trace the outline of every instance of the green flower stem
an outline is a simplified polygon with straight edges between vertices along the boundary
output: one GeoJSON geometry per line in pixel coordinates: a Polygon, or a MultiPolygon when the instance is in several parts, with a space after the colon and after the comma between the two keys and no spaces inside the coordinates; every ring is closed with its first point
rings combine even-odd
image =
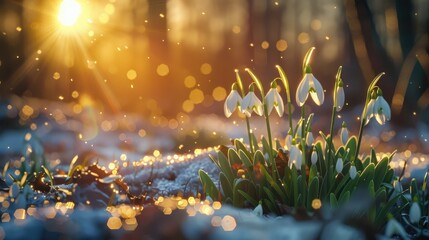
{"type": "Polygon", "coordinates": [[[358,159],[361,143],[363,131],[364,126],[365,126],[367,111],[367,106],[371,98],[371,91],[373,88],[384,74],[386,73],[382,72],[376,76],[372,81],[367,90],[366,100],[365,103],[363,111],[361,117],[361,121],[358,139],[355,157],[355,159],[358,159]]]}
{"type": "MultiPolygon", "coordinates": [[[[252,155],[254,155],[254,149],[252,141],[251,133],[250,122],[249,117],[245,116],[247,129],[249,145],[252,155]]],[[[245,97],[245,93],[239,72],[237,69],[235,69],[236,77],[239,88],[241,92],[241,94],[243,98],[245,97]]]]}
{"type": "Polygon", "coordinates": [[[248,68],[244,70],[247,71],[256,85],[260,91],[263,104],[264,114],[267,129],[269,146],[270,148],[268,152],[269,156],[269,160],[271,163],[273,169],[272,174],[273,174],[273,178],[277,179],[278,174],[277,173],[276,163],[273,154],[273,145],[272,140],[271,129],[269,119],[268,110],[265,98],[265,93],[261,82],[252,71],[248,68]]]}
{"type": "Polygon", "coordinates": [[[254,154],[254,147],[252,141],[251,133],[250,124],[249,117],[246,116],[245,118],[246,122],[248,136],[250,151],[251,149],[252,157],[254,154]]]}
{"type": "Polygon", "coordinates": [[[273,153],[273,147],[272,140],[270,123],[269,118],[267,105],[265,101],[265,99],[263,105],[264,111],[264,115],[266,123],[266,127],[267,129],[269,146],[270,148],[268,154],[269,152],[269,158],[271,162],[273,170],[273,176],[276,176],[277,178],[277,172],[276,161],[274,160],[273,153]]]}
{"type": "Polygon", "coordinates": [[[327,158],[329,162],[330,156],[331,158],[331,153],[330,149],[333,148],[333,130],[335,123],[336,110],[337,100],[337,90],[341,75],[342,67],[343,66],[340,66],[337,72],[335,80],[333,98],[333,105],[331,118],[330,133],[330,137],[328,147],[327,158]]]}
{"type": "MultiPolygon", "coordinates": [[[[305,130],[306,126],[305,113],[305,102],[301,108],[301,117],[302,121],[301,128],[301,138],[302,156],[302,165],[305,165],[306,163],[306,144],[305,140],[306,136],[305,130]]],[[[296,130],[299,131],[299,130],[300,129],[296,130]]]]}
{"type": "Polygon", "coordinates": [[[288,113],[289,127],[291,129],[293,129],[292,118],[292,105],[291,101],[290,92],[289,82],[287,77],[283,69],[278,65],[276,65],[276,67],[279,73],[280,77],[281,80],[285,88],[285,89],[287,100],[288,113]]]}

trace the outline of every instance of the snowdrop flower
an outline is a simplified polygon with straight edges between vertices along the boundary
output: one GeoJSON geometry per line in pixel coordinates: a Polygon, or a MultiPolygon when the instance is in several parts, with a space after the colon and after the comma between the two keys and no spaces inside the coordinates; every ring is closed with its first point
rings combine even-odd
{"type": "Polygon", "coordinates": [[[271,87],[267,94],[266,93],[265,100],[267,105],[268,115],[270,114],[273,108],[274,107],[280,117],[283,115],[284,111],[284,105],[283,100],[277,90],[277,85],[275,81],[274,80],[271,84],[271,87]]]}
{"type": "Polygon", "coordinates": [[[248,117],[250,117],[252,112],[253,111],[260,116],[264,115],[263,114],[263,105],[262,103],[255,94],[254,91],[253,84],[252,84],[247,95],[243,98],[241,106],[241,111],[248,117]]]}
{"type": "Polygon", "coordinates": [[[391,116],[391,112],[390,107],[386,100],[383,98],[381,89],[377,90],[376,98],[371,98],[370,102],[368,104],[367,109],[366,120],[365,125],[368,124],[371,118],[374,117],[380,125],[384,125],[386,121],[390,120],[391,116]]]}
{"type": "Polygon", "coordinates": [[[346,145],[348,140],[348,132],[345,122],[343,122],[340,134],[341,140],[343,145],[346,145]]]}
{"type": "Polygon", "coordinates": [[[313,144],[314,140],[314,139],[313,135],[311,131],[309,131],[306,136],[306,144],[307,146],[311,146],[313,144]]]}
{"type": "Polygon", "coordinates": [[[261,204],[260,202],[254,210],[253,209],[253,214],[256,216],[262,216],[263,214],[263,209],[261,204]]]}
{"type": "Polygon", "coordinates": [[[419,223],[421,216],[421,210],[419,204],[417,202],[413,202],[413,203],[410,209],[409,216],[411,223],[419,223]]]}
{"type": "Polygon", "coordinates": [[[300,149],[295,145],[292,145],[289,153],[289,167],[292,168],[293,163],[297,169],[301,169],[302,161],[302,153],[300,149]]]}
{"type": "Polygon", "coordinates": [[[324,101],[324,91],[322,86],[319,81],[315,78],[311,71],[311,67],[307,66],[305,73],[301,81],[298,86],[296,94],[296,101],[298,106],[303,106],[307,99],[310,93],[311,97],[316,104],[320,106],[324,101]]]}
{"type": "Polygon", "coordinates": [[[343,168],[343,160],[342,158],[338,158],[336,165],[336,169],[337,173],[338,173],[342,172],[343,168]]]}
{"type": "Polygon", "coordinates": [[[312,165],[315,165],[316,164],[318,160],[318,156],[316,151],[314,149],[311,155],[311,161],[312,165]]]}
{"type": "Polygon", "coordinates": [[[341,79],[340,81],[337,88],[336,89],[336,98],[337,96],[336,105],[336,111],[338,112],[343,108],[345,101],[345,95],[343,87],[343,83],[341,79]]]}
{"type": "Polygon", "coordinates": [[[357,175],[357,171],[355,166],[353,164],[350,168],[349,173],[350,177],[352,180],[355,179],[356,175],[357,175]]]}
{"type": "Polygon", "coordinates": [[[391,237],[395,234],[397,234],[403,238],[401,239],[409,239],[409,236],[408,238],[407,234],[401,224],[399,223],[392,217],[388,222],[385,230],[385,234],[387,237],[391,237]]]}
{"type": "Polygon", "coordinates": [[[237,90],[238,90],[237,84],[235,82],[232,86],[232,88],[230,93],[228,96],[225,101],[224,108],[224,114],[228,119],[237,108],[240,109],[240,105],[242,101],[242,99],[239,94],[237,90]]]}

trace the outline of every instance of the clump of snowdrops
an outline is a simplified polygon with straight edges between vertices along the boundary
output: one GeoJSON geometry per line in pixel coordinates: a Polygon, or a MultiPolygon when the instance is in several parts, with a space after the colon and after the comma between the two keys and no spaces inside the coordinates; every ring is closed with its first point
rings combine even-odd
{"type": "Polygon", "coordinates": [[[230,117],[236,109],[244,114],[247,127],[247,143],[234,139],[232,147],[221,146],[216,156],[210,157],[220,170],[219,181],[214,181],[201,169],[199,173],[206,195],[212,198],[237,207],[255,208],[258,212],[280,214],[293,214],[305,212],[309,217],[323,207],[335,209],[347,204],[359,189],[364,189],[373,202],[368,209],[361,209],[356,214],[367,219],[380,230],[389,219],[399,215],[410,204],[401,191],[395,190],[394,184],[399,184],[390,163],[394,153],[378,159],[376,150],[372,149],[368,156],[360,153],[363,131],[372,118],[382,125],[391,118],[390,108],[377,84],[384,73],[377,75],[370,84],[365,95],[365,103],[360,120],[360,128],[358,136],[349,136],[345,122],[341,124],[340,135],[341,143],[338,147],[333,144],[334,131],[338,112],[342,110],[345,101],[345,97],[341,75],[342,67],[338,69],[335,79],[331,120],[327,134],[320,130],[321,140],[315,141],[312,128],[313,112],[307,115],[305,109],[312,99],[317,106],[323,105],[325,96],[322,85],[313,74],[309,63],[315,48],[310,48],[304,58],[302,67],[303,75],[295,94],[296,104],[301,110],[301,116],[294,126],[292,119],[292,103],[288,78],[281,66],[276,66],[279,76],[272,81],[268,92],[264,91],[263,82],[249,69],[245,69],[252,80],[246,92],[239,71],[235,70],[236,80],[232,85],[232,90],[225,102],[224,108],[225,116],[230,117]],[[270,115],[274,108],[281,118],[286,110],[288,119],[288,132],[283,144],[278,140],[273,142],[270,124],[270,115]],[[252,114],[256,114],[265,118],[267,134],[258,140],[250,129],[252,114]],[[286,104],[277,87],[278,83],[283,84],[286,104]]]}

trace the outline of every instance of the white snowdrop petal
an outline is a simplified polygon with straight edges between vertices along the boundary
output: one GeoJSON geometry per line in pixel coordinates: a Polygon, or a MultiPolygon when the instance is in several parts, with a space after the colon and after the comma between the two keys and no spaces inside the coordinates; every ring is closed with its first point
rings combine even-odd
{"type": "Polygon", "coordinates": [[[315,165],[316,164],[318,159],[317,152],[315,151],[313,151],[311,157],[311,161],[312,165],[315,165]]]}
{"type": "Polygon", "coordinates": [[[350,168],[349,173],[351,179],[355,179],[356,175],[357,175],[357,171],[355,166],[353,164],[350,168]]]}
{"type": "Polygon", "coordinates": [[[348,131],[346,127],[342,127],[341,129],[341,133],[340,134],[341,140],[343,145],[346,145],[348,140],[348,131]]]}
{"type": "Polygon", "coordinates": [[[282,116],[284,112],[284,103],[282,98],[278,92],[276,90],[274,97],[275,95],[275,108],[279,116],[282,117],[282,116]]]}
{"type": "Polygon", "coordinates": [[[420,221],[421,215],[421,210],[419,204],[417,202],[413,202],[412,207],[411,205],[409,216],[411,223],[418,223],[420,221]]]}
{"type": "Polygon", "coordinates": [[[311,146],[313,144],[314,140],[314,138],[312,132],[308,132],[306,136],[306,144],[307,146],[311,146]]]}
{"type": "Polygon", "coordinates": [[[297,88],[296,95],[296,99],[297,105],[301,107],[305,102],[308,97],[310,87],[309,78],[309,74],[305,74],[303,78],[299,84],[297,88]]]}
{"type": "Polygon", "coordinates": [[[269,115],[274,107],[275,103],[274,93],[275,89],[273,88],[271,88],[267,94],[266,93],[265,99],[267,106],[268,115],[269,115]]]}
{"type": "Polygon", "coordinates": [[[343,166],[343,162],[342,158],[338,158],[337,161],[336,165],[336,169],[337,173],[338,173],[342,172],[343,166]]]}
{"type": "Polygon", "coordinates": [[[336,106],[336,110],[337,112],[341,110],[343,108],[345,101],[345,96],[343,87],[338,87],[336,90],[337,102],[336,106]]]}
{"type": "Polygon", "coordinates": [[[314,88],[315,92],[311,92],[311,96],[314,102],[319,106],[323,104],[324,100],[324,91],[322,86],[318,80],[311,74],[312,78],[312,81],[310,86],[314,88]]]}

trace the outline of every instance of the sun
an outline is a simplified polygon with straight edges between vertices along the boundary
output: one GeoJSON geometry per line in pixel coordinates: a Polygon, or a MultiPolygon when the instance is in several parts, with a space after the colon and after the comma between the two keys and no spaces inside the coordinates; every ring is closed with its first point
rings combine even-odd
{"type": "Polygon", "coordinates": [[[69,27],[74,26],[77,22],[81,13],[81,6],[78,1],[72,0],[63,0],[60,6],[58,15],[58,19],[60,23],[64,26],[69,27]]]}

